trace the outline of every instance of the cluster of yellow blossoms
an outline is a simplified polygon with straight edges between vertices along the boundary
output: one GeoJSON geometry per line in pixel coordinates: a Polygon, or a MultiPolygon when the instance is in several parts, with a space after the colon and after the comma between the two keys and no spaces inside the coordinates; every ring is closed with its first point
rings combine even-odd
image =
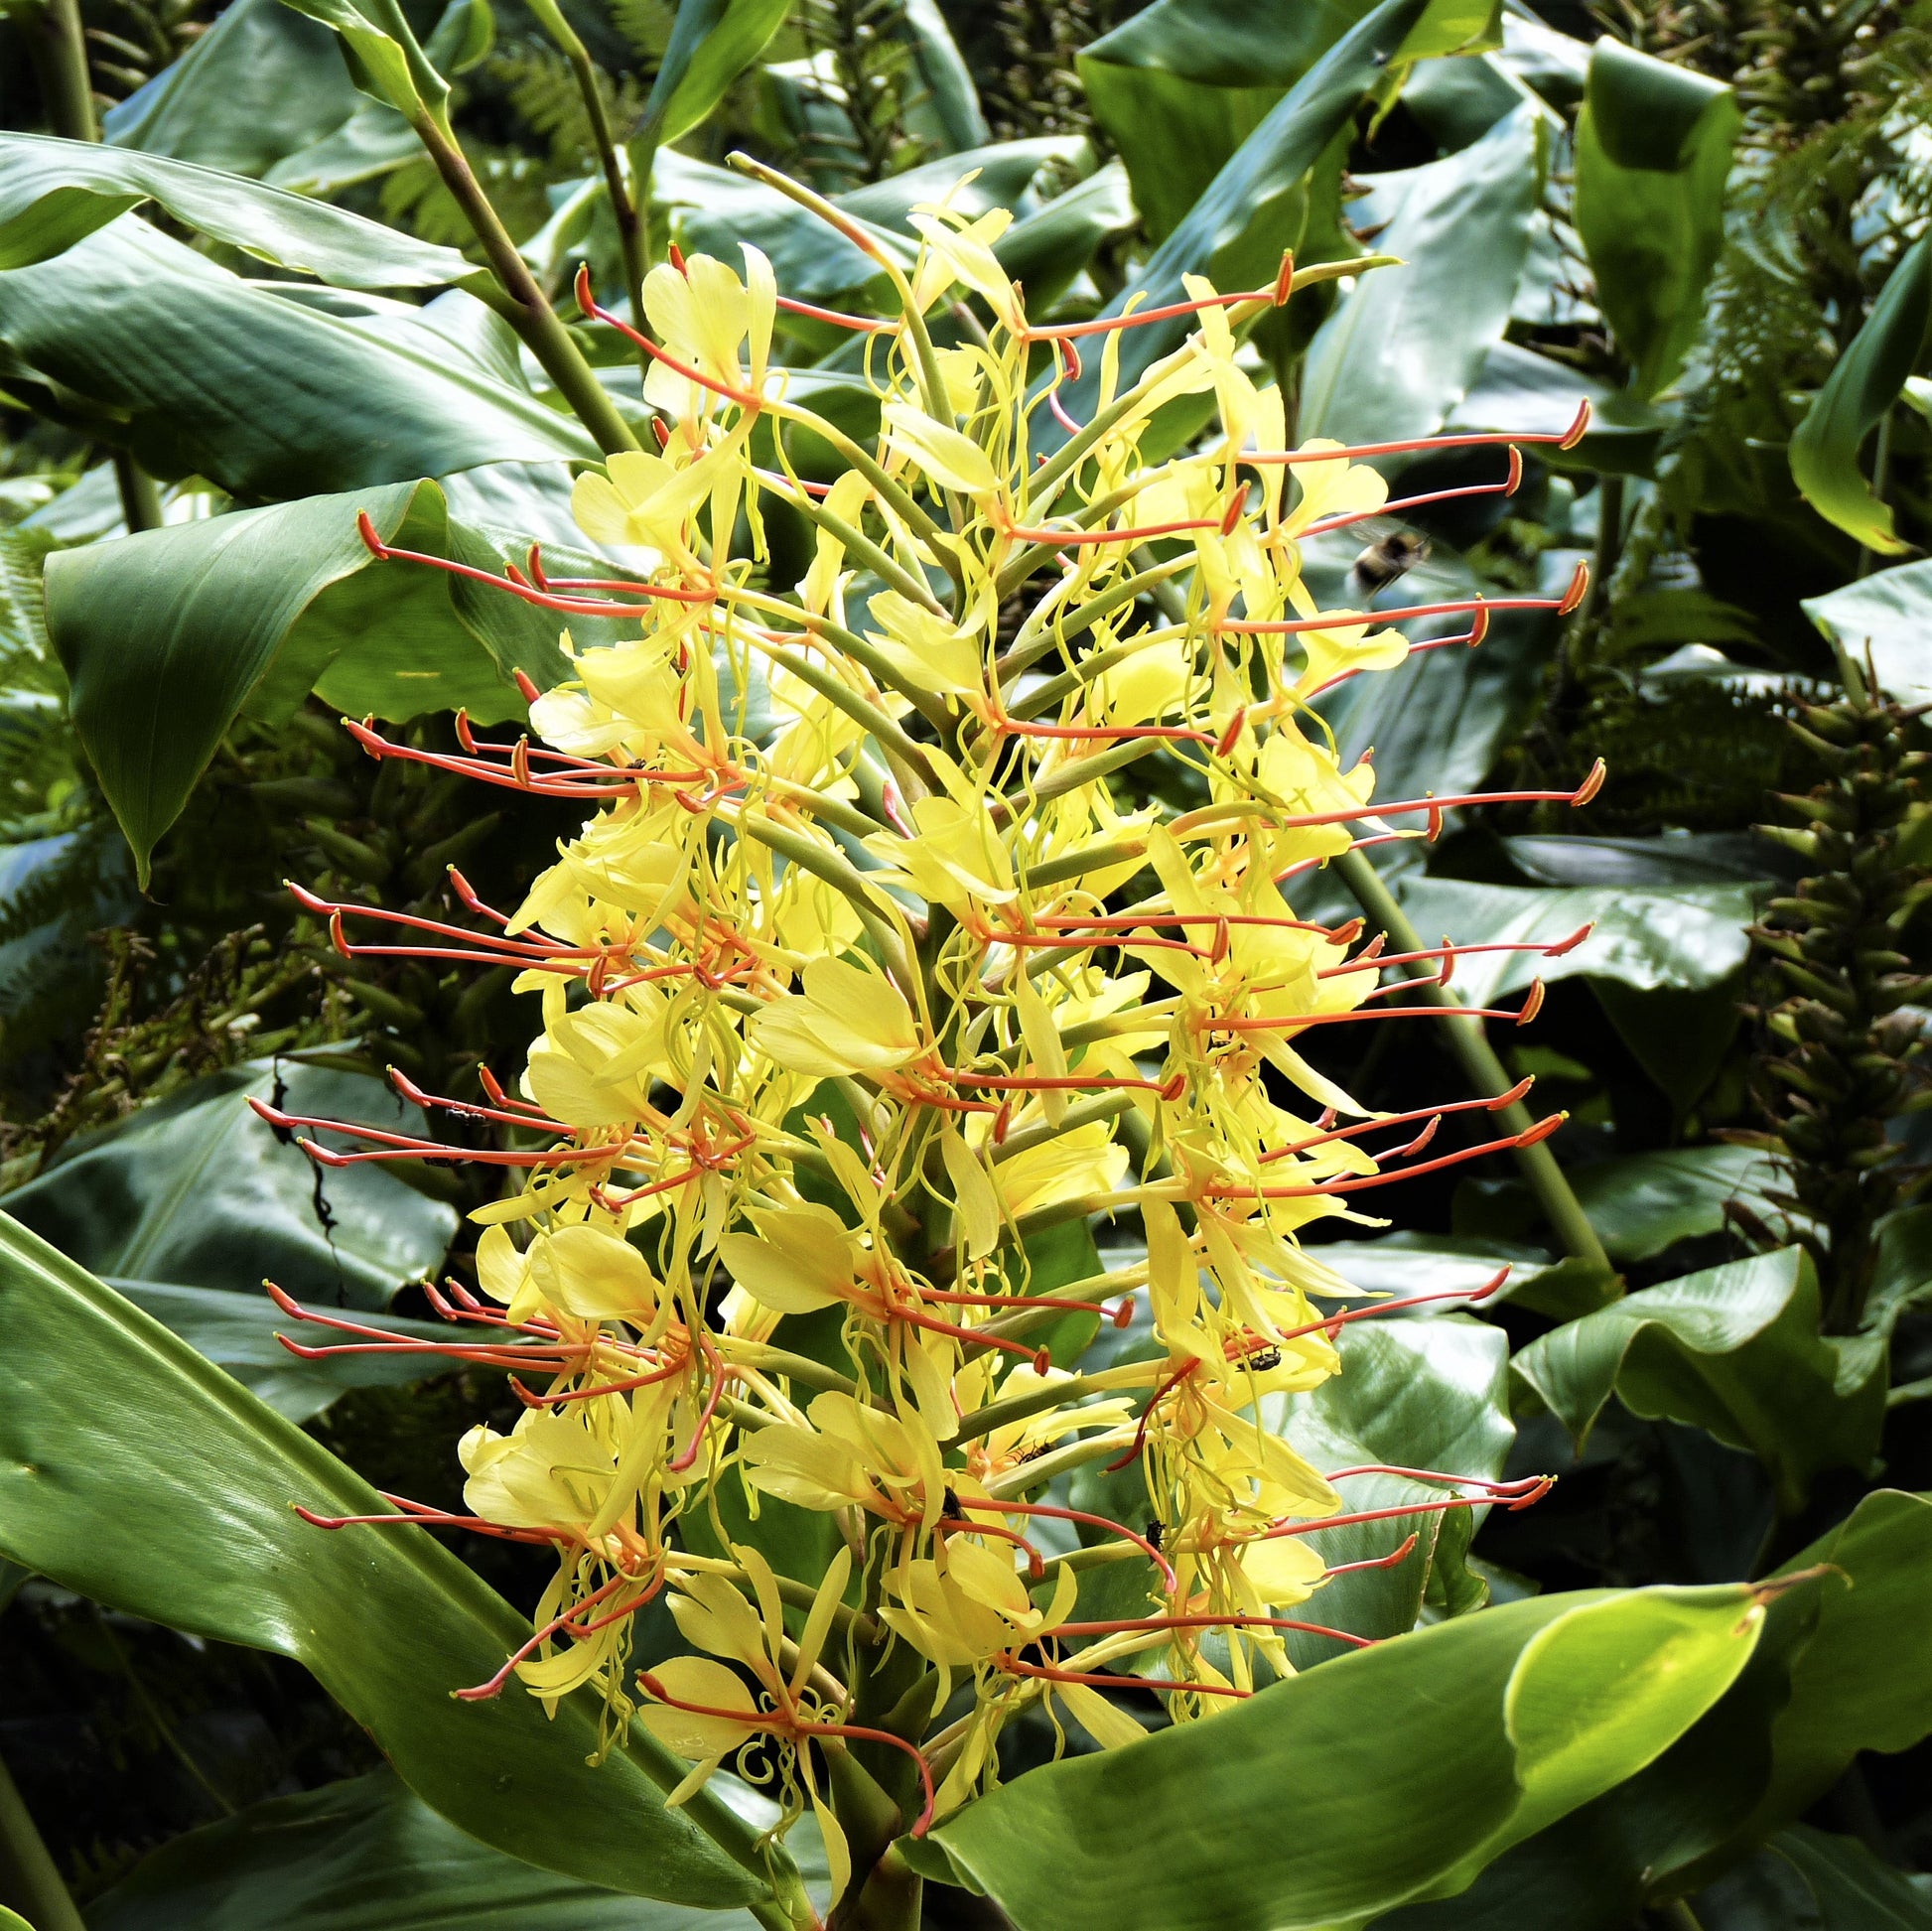
{"type": "Polygon", "coordinates": [[[861,1746],[920,1830],[996,1776],[1001,1726],[1037,1702],[1105,1747],[1142,1736],[1143,1724],[1099,1686],[1152,1686],[1175,1722],[1202,1717],[1290,1668],[1283,1635],[1325,1575],[1305,1535],[1341,1511],[1337,1489],[1260,1419],[1259,1400],[1335,1374],[1337,1313],[1354,1291],[1297,1237],[1386,1175],[1361,1145],[1373,1119],[1303,1054],[1314,1028],[1389,1013],[1380,941],[1296,918],[1285,885],[1366,838],[1399,835],[1371,812],[1368,762],[1344,769],[1309,700],[1344,677],[1400,665],[1410,645],[1359,611],[1320,611],[1301,579],[1302,540],[1382,509],[1385,482],[1332,444],[1288,448],[1282,397],[1242,367],[1240,330],[1293,285],[1231,297],[1190,280],[1182,345],[1123,384],[1120,323],[1035,328],[991,248],[1008,216],[918,212],[922,250],[891,323],[839,317],[862,331],[882,428],[868,449],[790,398],[770,345],[779,302],[766,261],[673,260],[644,284],[659,450],[616,455],[576,486],[581,526],[635,567],[610,583],[512,573],[518,592],[558,610],[634,613],[632,641],[573,652],[575,681],[534,698],[528,743],[443,761],[596,810],[512,915],[465,899],[494,930],[436,926],[425,937],[518,964],[544,1015],[516,1094],[486,1079],[515,1190],[481,1212],[480,1298],[452,1291],[469,1357],[550,1375],[507,1435],[479,1427],[460,1444],[473,1526],[556,1548],[560,1567],[513,1673],[546,1701],[589,1687],[693,1762],[683,1794],[729,1763],[818,1811],[841,1884],[845,1842],[819,1781],[861,1746]],[[1145,1229],[1145,1259],[1079,1280],[1043,1274],[1048,1243],[1102,1215],[1145,1229]],[[830,1520],[836,1553],[821,1577],[783,1576],[753,1541],[774,1502],[830,1520]],[[1096,1461],[1145,1473],[1145,1531],[1058,1505],[1056,1479],[1096,1461]],[[1145,1296],[1154,1343],[1122,1365],[1079,1373],[1083,1348],[1145,1296]],[[811,529],[816,554],[796,587],[773,582],[763,520],[780,504],[811,529]],[[1080,1617],[1081,1579],[1124,1562],[1146,1583],[1138,1614],[1080,1617]],[[691,1653],[634,1670],[633,1613],[662,1594],[691,1653]],[[1151,424],[1190,409],[1213,425],[1177,456],[1150,460],[1151,424]],[[829,488],[800,478],[787,439],[809,431],[847,466],[829,488]],[[1073,423],[1060,396],[1087,343],[1099,380],[1089,421],[1073,423]],[[1156,758],[1184,766],[1197,803],[1173,810],[1141,778],[1156,758]]]}

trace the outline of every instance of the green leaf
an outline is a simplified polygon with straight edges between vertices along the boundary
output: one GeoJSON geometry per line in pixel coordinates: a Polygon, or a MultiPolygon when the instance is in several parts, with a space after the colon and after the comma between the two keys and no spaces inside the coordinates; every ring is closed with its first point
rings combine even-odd
{"type": "Polygon", "coordinates": [[[1486,1005],[1541,978],[1547,981],[1579,976],[1612,980],[1637,988],[1707,988],[1725,979],[1742,964],[1750,946],[1744,927],[1752,915],[1753,892],[1746,886],[1702,887],[1666,892],[1578,887],[1538,890],[1399,874],[1395,890],[1412,921],[1431,934],[1452,933],[1459,943],[1559,942],[1588,923],[1591,935],[1572,951],[1554,959],[1531,953],[1482,955],[1457,964],[1456,983],[1467,1003],[1486,1005]]]}
{"type": "Polygon", "coordinates": [[[1702,327],[1705,292],[1724,240],[1724,191],[1742,118],[1732,88],[1684,66],[1657,60],[1606,36],[1593,45],[1577,138],[1575,221],[1595,281],[1598,303],[1633,370],[1631,389],[1643,400],[1658,394],[1679,372],[1702,327]]]}
{"type": "Polygon", "coordinates": [[[755,61],[785,18],[790,0],[678,0],[675,20],[645,109],[639,142],[656,147],[679,139],[709,115],[738,76],[755,61]]]}
{"type": "Polygon", "coordinates": [[[1403,263],[1365,276],[1313,338],[1304,374],[1297,434],[1355,442],[1433,435],[1476,380],[1490,347],[1500,341],[1529,242],[1531,217],[1541,198],[1547,142],[1543,110],[1525,102],[1466,149],[1384,183],[1401,200],[1375,245],[1403,263]]]}
{"type": "Polygon", "coordinates": [[[1574,1259],[1552,1262],[1542,1250],[1492,1239],[1404,1231],[1373,1240],[1324,1242],[1319,1246],[1319,1257],[1358,1289],[1395,1298],[1424,1294],[1475,1294],[1506,1267],[1510,1275],[1498,1298],[1565,1320],[1591,1310],[1615,1296],[1614,1278],[1574,1259]]]}
{"type": "Polygon", "coordinates": [[[579,426],[484,367],[413,310],[386,310],[380,331],[355,318],[356,298],[330,297],[351,313],[330,313],[299,284],[250,284],[132,216],[124,216],[46,265],[0,274],[0,380],[65,421],[80,414],[107,440],[124,443],[150,472],[169,480],[197,474],[244,500],[259,501],[387,483],[507,461],[596,460],[598,448],[579,426]]]}
{"type": "MultiPolygon", "coordinates": [[[[1738,1868],[1738,1861],[1827,1790],[1861,1748],[1903,1749],[1932,1729],[1932,1645],[1922,1612],[1919,1581],[1932,1554],[1932,1509],[1925,1498],[1881,1490],[1863,1499],[1848,1521],[1777,1573],[1761,1638],[1748,1666],[1714,1708],[1649,1767],[1496,1861],[1459,1898],[1401,1910],[1378,1923],[1377,1931],[1516,1931],[1525,1924],[1561,1926],[1567,1931],[1624,1931],[1644,1909],[1720,1880],[1695,1901],[1705,1931],[1782,1931],[1813,1918],[1727,1919],[1716,1908],[1740,1895],[1762,1896],[1762,1859],[1738,1868]]],[[[1863,1918],[1844,1930],[1863,1931],[1863,1918]]]]}
{"type": "Polygon", "coordinates": [[[1700,1272],[1633,1295],[1539,1337],[1514,1357],[1512,1370],[1530,1396],[1557,1416],[1581,1449],[1612,1393],[1635,1415],[1697,1426],[1729,1446],[1754,1452],[1771,1476],[1787,1512],[1802,1504],[1815,1473],[1830,1466],[1868,1469],[1877,1450],[1887,1379],[1884,1345],[1866,1338],[1820,1336],[1816,1273],[1803,1249],[1789,1248],[1700,1272]]]}
{"type": "Polygon", "coordinates": [[[0,271],[28,267],[54,258],[143,201],[154,200],[179,221],[280,267],[352,289],[435,287],[483,279],[460,253],[296,194],[194,164],[91,143],[15,133],[0,134],[0,271]]]}
{"type": "Polygon", "coordinates": [[[1862,328],[1840,356],[1789,442],[1789,464],[1793,480],[1811,507],[1872,552],[1898,556],[1910,547],[1894,533],[1892,510],[1871,491],[1858,466],[1862,443],[1893,405],[1907,378],[1923,367],[1932,331],[1932,236],[1923,236],[1898,260],[1862,328]]]}
{"type": "Polygon", "coordinates": [[[1803,600],[1802,609],[1828,639],[1844,648],[1860,665],[1869,662],[1882,689],[1906,705],[1932,700],[1932,560],[1879,570],[1823,596],[1803,600]]]}
{"type": "MultiPolygon", "coordinates": [[[[1290,87],[1370,11],[1362,0],[1270,0],[1234,9],[1215,0],[1157,0],[1081,51],[1076,61],[1092,111],[1125,163],[1151,235],[1160,242],[1176,228],[1216,175],[1290,87]]],[[[1395,58],[1408,61],[1472,45],[1494,45],[1499,11],[1484,0],[1436,0],[1395,58]]]]}
{"type": "Polygon", "coordinates": [[[1780,1172],[1762,1153],[1747,1147],[1719,1144],[1653,1151],[1591,1163],[1571,1173],[1572,1184],[1611,1258],[1623,1264],[1648,1260],[1681,1241],[1718,1232],[1726,1224],[1725,1203],[1736,1198],[1761,1215],[1778,1211],[1765,1195],[1781,1185],[1780,1172]]]}
{"type": "MultiPolygon", "coordinates": [[[[552,620],[508,595],[426,567],[372,559],[356,531],[356,512],[365,509],[385,541],[494,571],[527,549],[527,540],[470,527],[450,517],[442,488],[426,482],[324,496],[178,525],[105,544],[56,553],[48,569],[48,622],[71,683],[71,711],[83,745],[143,871],[236,714],[286,718],[312,690],[347,715],[402,719],[463,706],[485,724],[520,715],[525,707],[512,677],[519,667],[546,688],[567,675],[552,620]]],[[[621,627],[608,620],[573,625],[579,642],[608,642],[621,627]]],[[[548,553],[559,566],[590,562],[557,548],[548,553]]]]}
{"type": "Polygon", "coordinates": [[[402,1284],[437,1271],[457,1227],[456,1210],[426,1197],[374,1164],[323,1173],[293,1144],[284,1144],[245,1104],[247,1096],[275,1100],[297,1113],[421,1134],[425,1124],[420,1109],[402,1103],[387,1083],[370,1076],[292,1061],[256,1061],[198,1081],[113,1127],[69,1145],[36,1178],[6,1196],[6,1210],[76,1263],[110,1284],[291,1420],[308,1420],[348,1387],[415,1380],[439,1371],[436,1357],[336,1353],[321,1362],[298,1359],[273,1339],[279,1327],[312,1346],[350,1339],[314,1328],[297,1330],[261,1291],[268,1278],[306,1304],[354,1309],[358,1320],[426,1338],[448,1339],[447,1329],[379,1314],[402,1284]]]}
{"type": "MultiPolygon", "coordinates": [[[[1255,126],[1152,256],[1102,313],[1119,316],[1130,300],[1152,308],[1184,299],[1183,274],[1205,274],[1226,291],[1273,283],[1282,253],[1297,241],[1307,211],[1301,184],[1332,140],[1381,81],[1433,0],[1384,0],[1333,44],[1255,126]]],[[[1192,324],[1185,317],[1135,329],[1121,339],[1118,387],[1123,391],[1185,339],[1192,324]]],[[[1063,386],[1062,400],[1074,420],[1087,420],[1097,404],[1100,357],[1091,356],[1079,380],[1063,386]]],[[[1035,433],[1048,448],[1064,440],[1064,433],[1042,414],[1035,433]]]]}
{"type": "Polygon", "coordinates": [[[1445,425],[1451,430],[1490,430],[1522,435],[1562,435],[1572,424],[1581,400],[1591,403],[1590,426],[1582,441],[1568,452],[1549,447],[1539,452],[1541,459],[1560,469],[1642,476],[1651,474],[1664,432],[1674,421],[1674,412],[1608,386],[1575,368],[1504,340],[1492,345],[1473,384],[1445,425]]]}
{"type": "MultiPolygon", "coordinates": [[[[327,25],[340,37],[343,55],[357,87],[416,121],[441,113],[451,91],[449,82],[424,52],[398,0],[284,0],[284,4],[327,25]]],[[[455,16],[459,28],[455,47],[439,47],[439,54],[468,53],[471,36],[465,29],[466,0],[452,0],[445,17],[455,16]]],[[[486,6],[473,18],[487,20],[486,6]]]]}
{"type": "Polygon", "coordinates": [[[1932,1931],[1932,1884],[1924,1877],[1911,1877],[1881,1861],[1856,1839],[1834,1836],[1800,1825],[1779,1833],[1747,1864],[1693,1901],[1703,1931],[1784,1931],[1791,1926],[1805,1926],[1807,1931],[1932,1931]]]}
{"type": "MultiPolygon", "coordinates": [[[[1266,1418],[1301,1453],[1324,1469],[1383,1462],[1499,1477],[1517,1435],[1507,1409],[1507,1339],[1497,1327],[1454,1314],[1429,1319],[1386,1318],[1355,1323],[1338,1335],[1343,1371],[1311,1393],[1271,1404],[1285,1413],[1266,1418]]],[[[1476,1604],[1484,1591],[1463,1567],[1470,1532],[1485,1510],[1423,1515],[1320,1532],[1310,1539],[1330,1566],[1389,1556],[1414,1532],[1419,1538],[1415,1553],[1397,1569],[1358,1571],[1327,1584],[1299,1614],[1356,1634],[1383,1639],[1414,1628],[1428,1594],[1476,1604]]],[[[1378,1475],[1349,1478],[1342,1487],[1348,1511],[1375,1510],[1443,1499],[1442,1486],[1378,1475]]],[[[1302,1668],[1341,1651],[1331,1639],[1290,1633],[1290,1656],[1302,1668]]]]}
{"type": "MultiPolygon", "coordinates": [[[[756,1921],[744,1911],[721,1913],[659,1903],[565,1879],[481,1845],[424,1804],[386,1766],[361,1777],[263,1802],[165,1844],[89,1907],[89,1931],[752,1931],[756,1921]]],[[[771,1807],[745,1793],[760,1824],[771,1807]]]]}
{"type": "Polygon", "coordinates": [[[111,146],[191,162],[309,193],[330,193],[398,165],[422,152],[415,134],[394,110],[367,100],[355,87],[343,62],[335,34],[274,0],[234,0],[179,60],[103,116],[104,138],[111,146]]]}
{"type": "Polygon", "coordinates": [[[947,152],[957,153],[983,146],[991,141],[991,131],[981,110],[971,74],[936,0],[901,0],[897,29],[908,52],[917,83],[905,111],[907,131],[916,138],[933,140],[947,152]]]}
{"type": "Polygon", "coordinates": [[[485,1704],[456,1703],[452,1691],[489,1678],[528,1633],[528,1624],[453,1555],[416,1528],[317,1531],[292,1513],[293,1501],[326,1513],[381,1513],[384,1504],[360,1478],[138,1310],[7,1217],[0,1214],[0,1317],[10,1342],[0,1359],[0,1550],[49,1579],[106,1605],[210,1639],[273,1651],[301,1662],[372,1736],[406,1783],[457,1826],[501,1851],[583,1881],[708,1907],[748,1903],[759,1894],[750,1831],[713,1800],[667,1812],[660,1799],[685,1767],[637,1729],[596,1768],[600,1710],[581,1695],[561,1703],[554,1721],[517,1685],[485,1704]]]}
{"type": "MultiPolygon", "coordinates": [[[[1354,678],[1318,701],[1346,763],[1373,750],[1377,796],[1407,798],[1477,790],[1504,744],[1534,718],[1561,626],[1548,612],[1499,612],[1480,649],[1447,648],[1416,653],[1389,673],[1354,678]]],[[[1402,603],[1426,604],[1466,599],[1484,588],[1460,558],[1439,554],[1406,575],[1397,596],[1402,603]]],[[[1400,627],[1418,643],[1467,627],[1463,618],[1414,620],[1400,627]]],[[[1313,594],[1328,608],[1346,608],[1351,598],[1339,569],[1317,580],[1313,594]]],[[[1573,558],[1559,555],[1538,593],[1561,595],[1573,558]]],[[[1337,563],[1356,555],[1363,537],[1355,532],[1322,560],[1337,563]]]]}
{"type": "Polygon", "coordinates": [[[1454,1893],[1501,1851],[1643,1767],[1712,1706],[1746,1662],[1764,1614],[1746,1587],[1583,1592],[1516,1602],[1420,1631],[1304,1673],[1207,1722],[1178,1726],[1117,1750],[1040,1767],[969,1807],[934,1832],[939,1848],[1025,1931],[1101,1923],[1122,1931],[1308,1931],[1357,1925],[1411,1897],[1454,1893]]]}

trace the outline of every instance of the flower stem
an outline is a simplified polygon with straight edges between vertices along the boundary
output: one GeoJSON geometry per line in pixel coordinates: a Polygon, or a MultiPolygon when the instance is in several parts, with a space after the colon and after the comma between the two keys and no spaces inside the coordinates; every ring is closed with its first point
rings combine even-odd
{"type": "Polygon", "coordinates": [[[635,437],[552,306],[503,225],[448,124],[427,109],[413,121],[415,131],[483,249],[504,298],[495,305],[535,356],[575,414],[606,454],[640,448],[635,437]]]}
{"type": "MultiPolygon", "coordinates": [[[[643,328],[642,285],[647,244],[637,200],[627,179],[595,68],[583,41],[554,0],[529,0],[531,10],[564,56],[571,69],[583,101],[595,147],[599,156],[619,236],[632,323],[643,328]]],[[[648,196],[647,178],[637,186],[640,195],[648,196]]]]}
{"type": "Polygon", "coordinates": [[[0,1761],[0,1902],[18,1910],[39,1931],[85,1931],[85,1925],[4,1763],[0,1761]]]}
{"type": "MultiPolygon", "coordinates": [[[[1615,1272],[1601,1243],[1548,1146],[1542,1143],[1515,1149],[1513,1155],[1560,1244],[1569,1255],[1608,1274],[1615,1272]]],[[[1369,859],[1358,851],[1348,851],[1332,861],[1338,875],[1369,918],[1383,929],[1400,952],[1422,952],[1424,943],[1369,859]]],[[[1445,1028],[1450,1045],[1475,1091],[1488,1098],[1507,1093],[1516,1085],[1489,1044],[1482,1020],[1472,1017],[1445,1028]]],[[[1504,1133],[1526,1133],[1533,1118],[1520,1101],[1500,1109],[1495,1118],[1504,1133]]],[[[1460,1007],[1461,1001],[1449,988],[1433,985],[1417,989],[1424,1002],[1451,1011],[1460,1007]]],[[[1403,969],[1413,978],[1428,977],[1432,967],[1421,959],[1403,969]]]]}

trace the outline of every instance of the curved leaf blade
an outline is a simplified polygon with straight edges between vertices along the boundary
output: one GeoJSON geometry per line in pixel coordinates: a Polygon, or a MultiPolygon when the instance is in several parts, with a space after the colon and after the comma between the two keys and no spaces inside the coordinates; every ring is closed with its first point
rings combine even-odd
{"type": "Polygon", "coordinates": [[[1577,139],[1575,223],[1596,282],[1598,302],[1634,371],[1631,387],[1640,400],[1655,396],[1681,369],[1703,324],[1703,296],[1724,240],[1724,191],[1742,117],[1731,88],[1692,69],[1637,52],[1606,36],[1592,47],[1577,139]]]}
{"type": "MultiPolygon", "coordinates": [[[[598,1769],[585,1761],[598,1747],[598,1713],[581,1698],[564,1701],[553,1723],[519,1685],[487,1704],[457,1704],[450,1693],[492,1675],[529,1626],[453,1555],[414,1528],[315,1531],[291,1512],[296,1501],[326,1513],[381,1513],[381,1500],[351,1471],[131,1305],[0,1213],[0,1315],[11,1340],[0,1362],[0,1551],[91,1599],[198,1635],[276,1652],[301,1662],[373,1736],[410,1787],[455,1824],[510,1855],[591,1883],[712,1907],[752,1902],[760,1885],[661,1798],[684,1766],[638,1730],[598,1769]]],[[[702,1811],[710,1835],[753,1863],[752,1833],[715,1802],[702,1811]]]]}
{"type": "Polygon", "coordinates": [[[256,1804],[162,1846],[89,1908],[89,1931],[254,1931],[271,1924],[279,1931],[754,1931],[756,1921],[743,1910],[722,1913],[651,1901],[559,1877],[484,1847],[430,1809],[385,1767],[358,1778],[256,1804]]]}
{"type": "Polygon", "coordinates": [[[1688,1276],[1635,1294],[1543,1335],[1516,1354],[1511,1367],[1522,1386],[1561,1420],[1581,1448],[1613,1392],[1635,1415],[1686,1423],[1757,1455],[1772,1476],[1787,1511],[1801,1505],[1814,1474],[1827,1466],[1868,1467],[1876,1452],[1887,1385],[1885,1348],[1868,1338],[1820,1336],[1818,1284],[1809,1257],[1799,1248],[1789,1248],[1688,1276]]]}
{"type": "Polygon", "coordinates": [[[18,133],[0,133],[0,271],[28,267],[53,258],[140,203],[152,199],[185,224],[280,267],[352,289],[437,287],[470,282],[481,273],[457,250],[428,242],[309,198],[192,163],[92,143],[18,133]]]}
{"type": "MultiPolygon", "coordinates": [[[[499,572],[518,540],[489,536],[450,517],[444,492],[434,482],[416,482],[242,511],[54,555],[47,570],[49,627],[69,676],[74,725],[145,877],[152,850],[179,813],[228,725],[243,710],[272,720],[286,716],[313,690],[346,714],[398,720],[462,705],[485,724],[519,715],[525,707],[512,675],[521,668],[546,688],[567,675],[552,621],[504,594],[406,562],[375,563],[356,532],[356,512],[365,509],[385,541],[499,572]]],[[[581,642],[605,642],[620,626],[595,619],[575,630],[581,642]]]]}
{"type": "Polygon", "coordinates": [[[158,478],[200,475],[245,501],[264,501],[435,476],[499,462],[597,459],[598,448],[579,426],[484,367],[408,309],[378,330],[319,306],[306,286],[253,284],[227,272],[133,216],[123,216],[49,263],[0,274],[0,366],[10,387],[64,420],[84,410],[91,432],[124,445],[158,478]]]}
{"type": "Polygon", "coordinates": [[[1861,330],[1840,357],[1789,442],[1789,465],[1794,482],[1813,509],[1871,551],[1886,555],[1902,554],[1910,547],[1895,535],[1891,508],[1877,498],[1858,469],[1861,444],[1894,403],[1907,378],[1923,361],[1932,325],[1932,236],[1921,237],[1896,264],[1861,330]]]}
{"type": "Polygon", "coordinates": [[[1300,435],[1332,437],[1346,443],[1433,435],[1475,383],[1492,346],[1500,342],[1530,238],[1531,218],[1540,200],[1547,142],[1542,109],[1527,102],[1506,115],[1468,148],[1389,181],[1402,189],[1399,207],[1375,245],[1404,263],[1364,278],[1319,330],[1308,353],[1298,427],[1300,435]]]}
{"type": "Polygon", "coordinates": [[[961,1812],[934,1832],[940,1848],[1026,1931],[1092,1922],[1130,1931],[1309,1931],[1358,1923],[1409,1898],[1452,1893],[1510,1845],[1640,1769],[1694,1723],[1728,1687],[1748,1658],[1764,1613],[1747,1587],[1586,1592],[1528,1600],[1448,1622],[1312,1669],[1212,1720],[1168,1730],[1126,1747],[1037,1769],[961,1812]],[[1283,1828],[1295,1792],[1317,1793],[1302,1826],[1283,1828]]]}

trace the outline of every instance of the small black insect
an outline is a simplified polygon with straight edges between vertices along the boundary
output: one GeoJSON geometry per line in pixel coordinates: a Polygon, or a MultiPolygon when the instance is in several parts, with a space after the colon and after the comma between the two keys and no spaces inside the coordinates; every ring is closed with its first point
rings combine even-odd
{"type": "Polygon", "coordinates": [[[1397,529],[1360,552],[1350,572],[1350,590],[1363,599],[1372,597],[1430,558],[1431,547],[1427,539],[1412,532],[1397,529]]]}
{"type": "Polygon", "coordinates": [[[1021,1464],[1034,1461],[1047,1454],[1050,1450],[1050,1444],[1041,1443],[1026,1450],[1017,1458],[1021,1464]]]}
{"type": "Polygon", "coordinates": [[[1163,1544],[1164,1526],[1158,1519],[1148,1521],[1144,1538],[1155,1551],[1161,1550],[1163,1544]]]}
{"type": "Polygon", "coordinates": [[[1253,1351],[1247,1357],[1248,1365],[1257,1372],[1266,1373],[1280,1366],[1282,1359],[1280,1347],[1269,1345],[1253,1351]]]}
{"type": "Polygon", "coordinates": [[[955,1490],[948,1484],[942,1491],[942,1513],[946,1519],[961,1519],[961,1506],[955,1490]]]}

